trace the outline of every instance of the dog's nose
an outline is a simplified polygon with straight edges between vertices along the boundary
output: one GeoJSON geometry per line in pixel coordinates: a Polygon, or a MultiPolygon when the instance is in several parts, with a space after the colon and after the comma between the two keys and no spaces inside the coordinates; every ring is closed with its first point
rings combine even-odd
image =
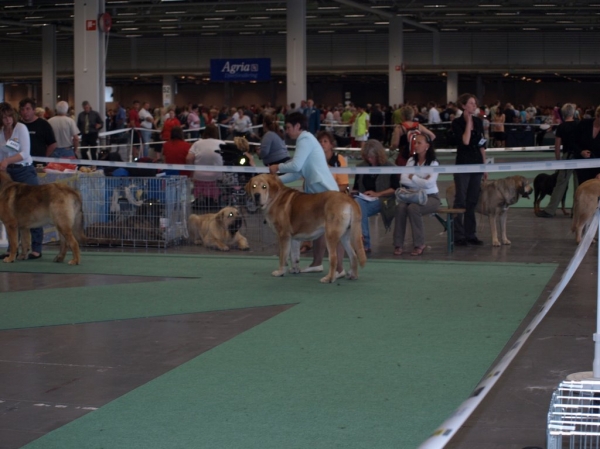
{"type": "Polygon", "coordinates": [[[254,201],[257,203],[261,202],[260,201],[260,195],[259,193],[255,193],[254,196],[254,201]]]}

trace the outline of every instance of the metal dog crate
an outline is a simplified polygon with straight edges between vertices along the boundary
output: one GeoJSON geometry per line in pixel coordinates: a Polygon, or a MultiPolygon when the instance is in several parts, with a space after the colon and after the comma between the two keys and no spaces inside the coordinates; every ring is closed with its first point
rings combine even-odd
{"type": "Polygon", "coordinates": [[[184,176],[168,176],[164,177],[79,177],[79,189],[82,195],[85,220],[85,231],[88,245],[132,246],[137,247],[165,247],[180,244],[188,238],[187,221],[191,202],[188,178],[184,176]]]}
{"type": "Polygon", "coordinates": [[[553,394],[548,416],[547,437],[547,449],[600,449],[600,381],[590,380],[583,381],[563,381],[553,394]]]}

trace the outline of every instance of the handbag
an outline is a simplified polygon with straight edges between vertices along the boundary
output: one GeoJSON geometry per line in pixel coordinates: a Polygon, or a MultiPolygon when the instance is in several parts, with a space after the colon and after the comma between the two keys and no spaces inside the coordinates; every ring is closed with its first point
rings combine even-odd
{"type": "Polygon", "coordinates": [[[427,202],[427,195],[423,189],[416,190],[412,190],[401,187],[396,190],[395,193],[396,201],[399,203],[415,203],[421,205],[425,205],[427,202]]]}

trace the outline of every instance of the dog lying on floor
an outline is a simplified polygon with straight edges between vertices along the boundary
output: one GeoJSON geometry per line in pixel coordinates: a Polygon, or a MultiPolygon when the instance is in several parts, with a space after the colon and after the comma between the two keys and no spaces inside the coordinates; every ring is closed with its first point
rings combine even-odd
{"type": "Polygon", "coordinates": [[[575,195],[575,199],[573,209],[573,217],[571,231],[576,233],[576,243],[580,243],[584,229],[591,222],[595,212],[598,208],[598,203],[600,195],[600,179],[591,179],[581,184],[577,189],[575,195]]]}
{"type": "Polygon", "coordinates": [[[9,175],[5,171],[0,171],[0,219],[6,228],[10,249],[9,256],[2,260],[7,263],[15,261],[19,244],[19,233],[21,238],[18,260],[26,259],[31,250],[31,238],[30,229],[40,227],[50,223],[55,225],[60,237],[60,253],[55,257],[54,262],[63,262],[69,246],[74,258],[67,263],[71,265],[78,265],[80,261],[80,251],[78,241],[84,241],[82,200],[79,192],[65,184],[56,183],[34,186],[12,181],[9,175]]]}
{"type": "MultiPolygon", "coordinates": [[[[484,181],[481,186],[481,192],[476,210],[480,213],[489,217],[490,227],[493,246],[502,246],[498,237],[497,222],[499,217],[502,234],[502,244],[510,245],[511,243],[507,236],[506,228],[507,212],[509,207],[517,202],[521,196],[525,198],[529,198],[532,188],[528,181],[525,177],[517,175],[497,180],[484,181]]],[[[446,191],[446,196],[449,207],[453,207],[455,192],[455,187],[453,183],[446,191]]]]}
{"type": "Polygon", "coordinates": [[[236,247],[242,250],[250,250],[247,239],[239,232],[243,222],[240,212],[235,207],[226,207],[215,213],[205,214],[199,215],[195,214],[191,214],[188,221],[188,228],[190,239],[194,244],[202,244],[209,248],[215,248],[222,251],[229,251],[232,247],[236,247]]]}
{"type": "MultiPolygon", "coordinates": [[[[541,173],[534,178],[534,213],[537,214],[540,212],[540,202],[544,199],[546,195],[551,196],[556,185],[559,171],[555,171],[553,174],[541,173]]],[[[564,194],[561,201],[562,206],[561,209],[564,215],[568,215],[565,205],[567,189],[564,194]]]]}
{"type": "Polygon", "coordinates": [[[300,246],[302,241],[313,240],[325,234],[330,265],[328,274],[319,281],[332,284],[336,279],[337,249],[340,240],[350,260],[351,270],[347,275],[348,279],[358,279],[358,264],[364,266],[366,258],[362,240],[360,207],[351,197],[341,192],[331,191],[314,194],[308,194],[285,186],[276,175],[261,174],[250,179],[245,188],[248,194],[265,213],[266,220],[279,239],[279,268],[271,274],[274,276],[283,276],[286,271],[287,260],[291,257],[291,266],[290,273],[299,273],[300,246]]]}

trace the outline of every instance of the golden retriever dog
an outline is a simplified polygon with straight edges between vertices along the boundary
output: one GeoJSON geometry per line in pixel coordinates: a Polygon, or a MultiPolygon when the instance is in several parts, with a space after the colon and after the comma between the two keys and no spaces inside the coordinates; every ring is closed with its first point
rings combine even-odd
{"type": "MultiPolygon", "coordinates": [[[[517,175],[501,179],[482,182],[480,195],[476,210],[481,214],[489,217],[489,220],[493,246],[502,246],[498,237],[497,222],[499,218],[502,234],[502,244],[510,245],[511,241],[507,238],[506,225],[508,208],[517,202],[521,196],[528,198],[533,189],[528,181],[525,177],[517,175]]],[[[455,186],[453,184],[446,189],[446,197],[449,207],[453,206],[455,194],[455,186]]]]}
{"type": "Polygon", "coordinates": [[[6,172],[0,170],[0,219],[6,228],[10,249],[9,256],[2,260],[7,263],[15,261],[19,244],[19,232],[21,239],[21,244],[18,259],[26,259],[31,250],[31,240],[30,229],[40,227],[50,223],[55,225],[60,237],[60,253],[55,257],[54,262],[63,262],[69,245],[74,258],[67,263],[77,266],[80,262],[80,251],[78,241],[84,241],[82,199],[78,191],[64,184],[57,183],[35,186],[14,182],[6,172]]]}
{"type": "Polygon", "coordinates": [[[278,176],[265,174],[261,174],[250,179],[245,188],[248,194],[265,213],[266,220],[279,239],[279,268],[271,274],[274,276],[283,276],[286,271],[287,260],[291,258],[290,274],[300,273],[299,261],[301,241],[313,240],[324,234],[329,255],[329,273],[319,281],[330,284],[335,281],[337,258],[337,247],[340,240],[349,257],[351,269],[347,275],[348,279],[358,279],[358,263],[363,267],[367,259],[362,242],[360,207],[351,197],[341,192],[331,191],[314,194],[309,194],[284,186],[278,176]]]}
{"type": "Polygon", "coordinates": [[[591,179],[581,184],[576,190],[573,211],[573,217],[571,231],[576,233],[576,242],[580,243],[584,229],[591,221],[597,209],[600,195],[600,179],[591,179]]]}
{"type": "Polygon", "coordinates": [[[222,251],[228,251],[233,247],[237,247],[241,250],[249,250],[249,245],[247,240],[239,231],[243,221],[240,213],[235,207],[226,207],[215,213],[198,215],[194,214],[190,215],[188,222],[188,229],[191,241],[197,244],[202,244],[209,248],[215,248],[222,251]]]}

